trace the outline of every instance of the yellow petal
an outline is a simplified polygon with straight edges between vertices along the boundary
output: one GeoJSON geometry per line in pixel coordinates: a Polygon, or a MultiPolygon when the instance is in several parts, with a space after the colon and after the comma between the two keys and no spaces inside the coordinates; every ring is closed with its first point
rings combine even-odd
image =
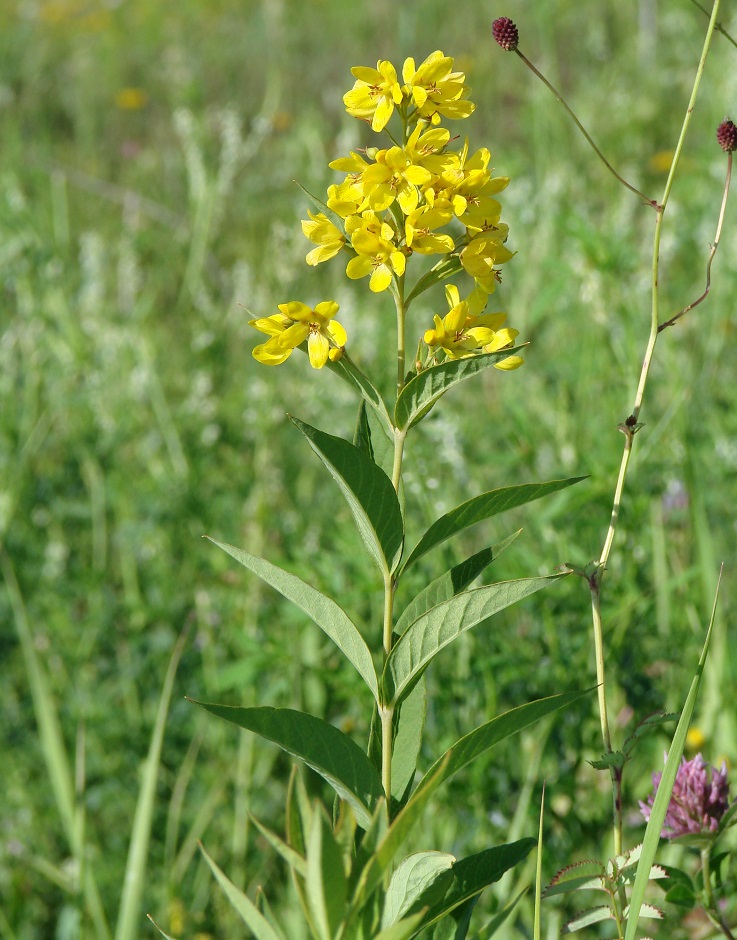
{"type": "Polygon", "coordinates": [[[308,339],[308,351],[311,367],[318,369],[323,368],[328,359],[330,345],[328,339],[322,333],[316,332],[311,332],[308,339]]]}
{"type": "Polygon", "coordinates": [[[510,371],[519,368],[524,362],[523,358],[516,356],[511,356],[494,365],[495,368],[504,371],[510,371]]]}

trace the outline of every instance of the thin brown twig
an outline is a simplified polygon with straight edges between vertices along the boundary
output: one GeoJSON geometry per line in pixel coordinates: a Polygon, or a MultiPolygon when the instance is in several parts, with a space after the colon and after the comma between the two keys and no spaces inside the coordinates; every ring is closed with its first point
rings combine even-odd
{"type": "Polygon", "coordinates": [[[720,210],[715,237],[711,245],[706,267],[706,285],[702,294],[694,301],[689,304],[672,317],[658,326],[658,333],[673,325],[681,318],[701,303],[708,295],[711,285],[711,266],[719,244],[726,208],[730,186],[732,165],[732,153],[729,152],[724,190],[720,210]]]}

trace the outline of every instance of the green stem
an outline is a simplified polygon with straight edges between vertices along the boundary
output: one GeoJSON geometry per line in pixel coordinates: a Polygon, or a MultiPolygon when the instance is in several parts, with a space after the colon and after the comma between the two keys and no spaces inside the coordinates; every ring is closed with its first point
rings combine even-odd
{"type": "Polygon", "coordinates": [[[735,940],[734,935],[722,917],[715,903],[711,883],[711,871],[710,864],[711,846],[706,846],[701,849],[701,853],[702,875],[704,887],[704,906],[707,914],[713,925],[729,940],[735,940]]]}
{"type": "Polygon", "coordinates": [[[405,369],[406,343],[405,335],[406,329],[405,321],[406,319],[406,310],[404,296],[405,277],[402,275],[396,279],[396,290],[394,294],[396,308],[397,322],[397,395],[399,395],[404,385],[405,369]]]}
{"type": "MultiPolygon", "coordinates": [[[[600,605],[600,588],[614,541],[633,444],[659,331],[659,256],[663,219],[694,107],[714,29],[720,0],[715,1],[691,95],[679,136],[670,170],[660,204],[651,202],[656,209],[656,216],[653,243],[651,279],[651,308],[650,329],[632,412],[620,428],[626,437],[616,484],[610,521],[603,547],[596,565],[596,569],[589,579],[592,598],[592,616],[598,689],[598,701],[604,747],[607,753],[611,752],[611,737],[609,729],[605,681],[603,633],[600,605]]],[[[620,854],[622,845],[621,769],[612,768],[613,818],[615,854],[620,854]]],[[[598,151],[586,132],[581,128],[594,149],[598,151]]]]}

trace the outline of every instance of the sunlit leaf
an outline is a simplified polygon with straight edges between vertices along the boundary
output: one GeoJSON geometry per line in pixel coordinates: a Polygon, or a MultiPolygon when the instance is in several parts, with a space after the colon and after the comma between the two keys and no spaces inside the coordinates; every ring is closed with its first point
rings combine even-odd
{"type": "MultiPolygon", "coordinates": [[[[413,854],[404,859],[397,867],[392,875],[386,894],[382,919],[382,928],[386,928],[400,919],[421,899],[424,906],[431,900],[424,896],[429,888],[434,887],[437,892],[444,894],[453,879],[450,870],[456,859],[451,854],[434,851],[427,851],[413,854]]],[[[443,898],[437,896],[433,901],[438,902],[443,898]]]]}

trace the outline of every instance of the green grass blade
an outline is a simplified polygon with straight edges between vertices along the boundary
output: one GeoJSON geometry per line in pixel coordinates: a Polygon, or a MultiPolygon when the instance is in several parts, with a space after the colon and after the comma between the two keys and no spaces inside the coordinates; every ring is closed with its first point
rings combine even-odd
{"type": "Polygon", "coordinates": [[[403,610],[394,627],[394,634],[402,635],[413,621],[433,607],[465,590],[507,547],[512,544],[521,533],[521,529],[506,539],[490,548],[485,548],[452,568],[426,586],[403,610]]]}
{"type": "Polygon", "coordinates": [[[555,575],[549,577],[535,578],[504,582],[477,588],[453,597],[433,608],[414,621],[398,641],[387,659],[382,678],[383,693],[386,701],[397,703],[411,687],[413,680],[420,675],[436,655],[464,632],[485,621],[493,615],[522,599],[550,585],[566,575],[555,575]]]}
{"type": "Polygon", "coordinates": [[[157,781],[166,722],[176,673],[187,638],[186,629],[180,636],[171,655],[163,685],[136,806],[115,933],[115,940],[136,940],[140,936],[142,900],[145,886],[146,864],[153,820],[157,781]]]}
{"type": "Polygon", "coordinates": [[[42,753],[59,815],[72,853],[83,876],[83,888],[86,904],[98,938],[110,940],[111,934],[96,881],[89,865],[85,863],[85,845],[79,842],[78,816],[75,805],[73,773],[69,761],[58,715],[49,683],[41,661],[37,654],[23,599],[10,558],[0,549],[0,564],[9,596],[28,678],[35,719],[38,727],[42,753]]]}
{"type": "Polygon", "coordinates": [[[400,560],[403,543],[403,521],[400,505],[390,479],[364,452],[342,438],[327,434],[291,416],[290,420],[304,435],[313,449],[335,480],[346,499],[353,514],[359,532],[371,555],[382,573],[395,570],[400,560]]]}
{"type": "Polygon", "coordinates": [[[247,896],[237,888],[210,857],[201,845],[200,848],[202,854],[224,893],[229,901],[257,940],[280,940],[280,936],[247,896]]]}
{"type": "Polygon", "coordinates": [[[694,709],[707,657],[714,624],[721,580],[720,572],[708,629],[697,669],[693,679],[677,726],[669,750],[665,766],[655,798],[646,830],[639,861],[630,899],[629,912],[624,940],[635,940],[638,922],[651,870],[660,840],[660,835],[667,811],[678,768],[684,749],[689,725],[694,709]]]}
{"type": "Polygon", "coordinates": [[[586,477],[575,477],[542,483],[524,484],[501,488],[484,493],[470,499],[436,520],[423,535],[402,566],[400,574],[426,553],[457,533],[483,520],[556,492],[583,480],[586,477]]]}
{"type": "Polygon", "coordinates": [[[461,738],[439,758],[427,772],[419,783],[409,802],[408,807],[415,799],[426,798],[427,791],[433,792],[454,774],[482,754],[506,738],[586,695],[589,691],[564,693],[534,701],[513,709],[493,719],[461,738]]]}
{"type": "Polygon", "coordinates": [[[378,702],[378,681],[369,649],[357,628],[337,603],[298,577],[263,559],[236,547],[213,538],[207,538],[293,603],[313,620],[339,648],[356,669],[378,702]]]}
{"type": "Polygon", "coordinates": [[[273,742],[292,755],[302,760],[325,779],[341,797],[351,804],[360,823],[365,826],[369,825],[374,806],[384,794],[378,772],[366,755],[353,740],[334,726],[314,716],[289,708],[227,706],[189,700],[220,717],[273,742]]]}
{"type": "Polygon", "coordinates": [[[542,890],[542,859],[544,824],[545,784],[543,781],[540,811],[537,850],[534,907],[533,936],[533,940],[541,940],[541,912],[542,890]]]}
{"type": "Polygon", "coordinates": [[[431,367],[415,375],[403,388],[397,400],[395,411],[395,424],[400,431],[406,431],[424,417],[447,390],[464,380],[483,371],[504,359],[519,352],[521,347],[446,362],[431,367]]]}

